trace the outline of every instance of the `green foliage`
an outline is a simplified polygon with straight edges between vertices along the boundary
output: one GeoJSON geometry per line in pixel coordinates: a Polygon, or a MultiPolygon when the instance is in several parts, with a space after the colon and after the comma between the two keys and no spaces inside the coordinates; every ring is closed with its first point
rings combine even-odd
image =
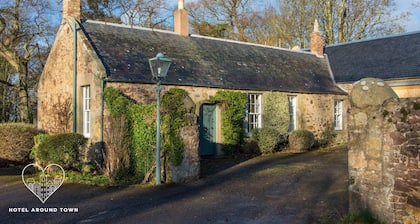
{"type": "Polygon", "coordinates": [[[111,115],[116,115],[123,114],[127,113],[128,108],[132,103],[128,98],[124,96],[122,92],[114,88],[105,88],[104,93],[104,99],[109,109],[111,115]]]}
{"type": "Polygon", "coordinates": [[[132,132],[131,138],[132,142],[132,147],[129,153],[131,160],[131,165],[135,172],[138,177],[142,179],[149,169],[152,167],[155,160],[156,130],[156,104],[145,105],[141,104],[131,104],[129,110],[132,132]]]}
{"type": "Polygon", "coordinates": [[[222,135],[223,133],[225,147],[223,149],[225,153],[230,154],[234,153],[237,149],[237,146],[243,142],[245,135],[243,127],[243,122],[245,117],[244,113],[247,101],[247,93],[228,91],[218,91],[215,95],[210,98],[211,100],[225,102],[225,107],[222,113],[222,135]]]}
{"type": "Polygon", "coordinates": [[[67,171],[66,174],[66,182],[75,183],[88,184],[98,186],[110,185],[111,181],[108,177],[101,175],[94,175],[87,173],[82,173],[74,171],[67,171]]]}
{"type": "Polygon", "coordinates": [[[363,211],[357,214],[350,214],[348,215],[338,222],[340,224],[381,224],[381,222],[380,222],[374,218],[370,212],[367,211],[363,211]]]}
{"type": "Polygon", "coordinates": [[[77,168],[80,164],[79,158],[79,154],[82,149],[86,144],[87,140],[84,136],[76,133],[65,133],[61,134],[53,135],[47,137],[43,136],[43,140],[41,141],[39,145],[33,148],[32,153],[34,157],[40,164],[44,166],[51,163],[55,163],[60,165],[67,169],[72,168],[77,168]]]}
{"type": "Polygon", "coordinates": [[[302,150],[308,150],[313,146],[315,142],[315,138],[312,132],[309,131],[304,129],[299,129],[292,131],[289,136],[289,147],[290,145],[293,149],[302,150]]]}
{"type": "Polygon", "coordinates": [[[257,129],[253,129],[252,132],[252,137],[256,139],[259,148],[262,154],[267,154],[275,152],[277,148],[277,147],[282,140],[283,138],[279,131],[273,128],[267,127],[263,127],[265,128],[257,129]]]}
{"type": "Polygon", "coordinates": [[[187,97],[188,93],[184,90],[175,88],[171,88],[162,98],[162,104],[163,118],[162,131],[164,135],[163,138],[163,148],[168,154],[168,158],[171,163],[176,166],[180,165],[182,163],[184,150],[184,146],[179,134],[180,128],[186,126],[185,115],[188,111],[183,105],[183,99],[187,97]]]}
{"type": "MultiPolygon", "coordinates": [[[[105,89],[105,101],[112,117],[124,116],[128,119],[110,119],[113,120],[126,120],[124,132],[127,132],[120,136],[125,136],[129,140],[121,142],[126,149],[130,159],[130,164],[128,168],[121,167],[115,170],[115,181],[120,182],[125,182],[129,179],[138,180],[144,178],[153,166],[156,159],[156,103],[148,104],[136,104],[127,98],[121,91],[109,87],[105,89]]],[[[173,88],[163,95],[161,104],[162,118],[161,127],[162,143],[162,148],[167,154],[169,162],[176,166],[182,163],[184,147],[179,135],[179,129],[185,125],[185,115],[187,111],[183,105],[183,99],[189,95],[185,90],[173,88]]]]}
{"type": "Polygon", "coordinates": [[[289,125],[290,121],[289,112],[289,104],[287,94],[283,93],[275,92],[263,93],[264,100],[263,107],[263,121],[264,127],[268,127],[277,130],[280,134],[284,135],[288,133],[289,125]]]}
{"type": "Polygon", "coordinates": [[[333,142],[335,138],[337,135],[337,133],[332,126],[329,126],[325,129],[324,129],[320,135],[320,139],[319,137],[318,142],[320,147],[324,147],[333,142]]]}
{"type": "Polygon", "coordinates": [[[24,123],[0,123],[0,159],[8,162],[21,163],[27,163],[29,160],[29,155],[34,144],[34,136],[38,134],[37,130],[33,125],[24,123]]]}

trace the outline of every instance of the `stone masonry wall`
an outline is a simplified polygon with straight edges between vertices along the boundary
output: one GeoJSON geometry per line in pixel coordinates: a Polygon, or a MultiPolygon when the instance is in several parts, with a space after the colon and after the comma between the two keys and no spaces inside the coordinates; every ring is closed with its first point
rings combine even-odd
{"type": "MultiPolygon", "coordinates": [[[[297,128],[301,128],[309,130],[319,137],[322,131],[329,127],[333,126],[334,100],[343,100],[343,129],[338,131],[335,143],[343,143],[347,142],[347,108],[349,108],[349,104],[347,95],[317,94],[303,94],[287,93],[287,95],[292,95],[297,97],[298,106],[297,107],[297,128]]],[[[137,102],[142,103],[151,103],[156,101],[156,85],[148,84],[114,83],[110,83],[106,85],[120,90],[125,94],[137,102]]],[[[203,87],[177,86],[164,86],[165,89],[162,91],[162,95],[171,88],[180,88],[186,90],[196,105],[196,113],[198,116],[200,107],[202,103],[208,101],[210,96],[214,96],[217,92],[223,89],[203,87]]],[[[258,93],[263,94],[263,91],[250,91],[250,93],[258,93]]]]}
{"type": "Polygon", "coordinates": [[[366,80],[357,84],[351,94],[352,107],[349,116],[349,168],[350,184],[349,188],[350,196],[350,212],[357,212],[363,210],[369,210],[376,218],[385,223],[402,224],[420,223],[420,98],[414,98],[398,99],[393,91],[383,90],[389,87],[379,80],[366,80]]]}

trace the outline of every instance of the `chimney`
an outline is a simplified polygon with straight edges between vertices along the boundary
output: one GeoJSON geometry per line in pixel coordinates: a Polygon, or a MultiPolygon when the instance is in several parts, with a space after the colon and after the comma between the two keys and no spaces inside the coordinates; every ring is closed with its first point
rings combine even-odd
{"type": "Polygon", "coordinates": [[[310,35],[310,52],[317,55],[317,56],[321,57],[324,55],[323,44],[324,46],[322,34],[319,30],[319,24],[317,20],[315,20],[314,25],[314,30],[310,35]]]}
{"type": "Polygon", "coordinates": [[[184,0],[178,0],[178,8],[174,13],[174,31],[180,35],[185,37],[189,35],[189,30],[188,13],[184,8],[184,0]]]}
{"type": "Polygon", "coordinates": [[[81,0],[63,0],[63,9],[62,20],[64,20],[68,18],[68,17],[72,17],[76,19],[76,20],[80,20],[81,16],[81,0]]]}

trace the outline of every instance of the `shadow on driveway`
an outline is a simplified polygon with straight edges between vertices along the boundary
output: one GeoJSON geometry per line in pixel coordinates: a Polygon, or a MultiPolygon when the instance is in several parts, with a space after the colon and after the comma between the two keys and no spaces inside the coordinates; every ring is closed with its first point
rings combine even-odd
{"type": "Polygon", "coordinates": [[[335,223],[339,218],[347,213],[348,207],[348,194],[347,149],[334,152],[311,152],[303,154],[278,154],[252,159],[192,183],[181,185],[164,185],[156,187],[141,187],[137,186],[123,187],[97,187],[78,184],[65,184],[43,205],[22,183],[19,176],[12,176],[0,175],[0,205],[2,221],[6,223],[162,223],[335,223]],[[9,208],[58,208],[56,213],[9,212],[9,208]],[[66,213],[59,210],[67,208],[78,208],[78,213],[66,213]]]}

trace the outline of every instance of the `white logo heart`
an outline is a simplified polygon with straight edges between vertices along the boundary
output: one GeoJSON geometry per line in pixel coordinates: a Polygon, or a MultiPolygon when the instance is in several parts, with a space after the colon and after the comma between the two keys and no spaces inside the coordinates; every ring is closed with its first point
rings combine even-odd
{"type": "Polygon", "coordinates": [[[65,176],[65,171],[60,165],[56,164],[50,164],[43,168],[35,163],[31,163],[24,167],[21,174],[23,183],[42,203],[45,203],[48,198],[63,184],[65,176]],[[38,181],[35,179],[37,174],[36,170],[41,170],[38,181]],[[34,168],[34,170],[30,168],[34,168]],[[27,171],[27,173],[24,172],[27,171]]]}

